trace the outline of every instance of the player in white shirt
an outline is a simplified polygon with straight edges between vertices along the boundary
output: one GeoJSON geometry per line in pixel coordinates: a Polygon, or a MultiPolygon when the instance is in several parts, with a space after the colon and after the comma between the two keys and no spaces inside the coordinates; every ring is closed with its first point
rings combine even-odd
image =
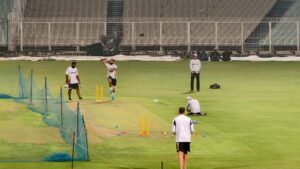
{"type": "Polygon", "coordinates": [[[184,115],[185,111],[185,108],[181,107],[179,109],[179,115],[173,120],[172,131],[173,134],[176,135],[176,148],[178,153],[178,157],[180,166],[180,169],[187,169],[187,166],[188,152],[190,152],[191,135],[194,131],[194,127],[191,119],[188,117],[184,115]]]}
{"type": "Polygon", "coordinates": [[[187,101],[186,109],[189,114],[187,115],[204,115],[202,116],[206,115],[205,113],[201,112],[201,109],[200,104],[198,100],[191,98],[193,97],[188,96],[186,97],[187,101]]]}
{"type": "Polygon", "coordinates": [[[66,85],[68,85],[68,94],[69,100],[72,100],[71,95],[72,88],[73,89],[75,89],[77,93],[79,99],[83,99],[82,98],[80,95],[80,90],[79,86],[80,84],[80,80],[78,72],[78,69],[76,67],[77,63],[76,62],[72,62],[71,66],[69,66],[66,70],[66,74],[65,72],[66,76],[66,85]]]}
{"type": "Polygon", "coordinates": [[[197,54],[193,54],[192,57],[191,61],[190,59],[190,63],[191,79],[191,92],[195,91],[194,90],[194,80],[196,77],[197,87],[197,91],[200,92],[200,75],[201,63],[199,59],[198,58],[197,54]]]}
{"type": "Polygon", "coordinates": [[[112,100],[115,100],[115,96],[117,81],[117,72],[116,72],[118,67],[117,66],[114,59],[111,59],[107,61],[108,60],[104,59],[102,60],[101,60],[105,65],[107,69],[107,76],[109,84],[110,90],[110,94],[112,98],[112,100]]]}

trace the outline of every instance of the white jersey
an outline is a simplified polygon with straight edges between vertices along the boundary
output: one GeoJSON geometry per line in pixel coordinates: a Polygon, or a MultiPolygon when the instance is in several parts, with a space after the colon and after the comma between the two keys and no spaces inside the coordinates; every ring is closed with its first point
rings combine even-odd
{"type": "Polygon", "coordinates": [[[105,64],[107,68],[107,77],[112,77],[110,78],[116,79],[116,73],[117,65],[115,64],[110,65],[112,64],[106,64],[108,63],[105,64]]]}
{"type": "Polygon", "coordinates": [[[190,68],[191,72],[194,72],[199,73],[201,68],[201,63],[199,59],[191,59],[190,62],[190,68]]]}
{"type": "Polygon", "coordinates": [[[178,116],[173,120],[172,132],[176,135],[176,142],[191,142],[191,135],[194,131],[194,127],[191,119],[183,114],[178,116]]]}
{"type": "Polygon", "coordinates": [[[198,100],[192,99],[190,100],[188,100],[186,108],[188,111],[189,109],[191,113],[200,113],[201,111],[200,105],[198,100]]]}
{"type": "Polygon", "coordinates": [[[66,75],[68,75],[69,76],[70,84],[74,84],[78,83],[78,79],[77,78],[78,74],[78,70],[75,66],[75,68],[72,68],[71,66],[67,68],[66,71],[66,75]]]}

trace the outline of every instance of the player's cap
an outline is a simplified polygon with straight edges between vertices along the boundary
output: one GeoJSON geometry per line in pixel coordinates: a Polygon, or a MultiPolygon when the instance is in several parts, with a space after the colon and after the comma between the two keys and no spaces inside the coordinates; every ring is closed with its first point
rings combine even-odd
{"type": "Polygon", "coordinates": [[[77,63],[76,61],[72,61],[72,65],[74,64],[78,64],[77,63]]]}
{"type": "Polygon", "coordinates": [[[185,98],[188,100],[192,100],[192,97],[188,96],[185,98]]]}

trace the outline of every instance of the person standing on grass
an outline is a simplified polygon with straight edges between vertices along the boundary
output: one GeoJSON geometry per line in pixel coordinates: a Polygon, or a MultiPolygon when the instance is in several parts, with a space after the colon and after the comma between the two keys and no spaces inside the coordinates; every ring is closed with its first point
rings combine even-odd
{"type": "Polygon", "coordinates": [[[194,127],[191,119],[185,115],[184,116],[185,110],[185,108],[184,107],[180,107],[179,110],[179,114],[173,121],[172,129],[172,133],[176,136],[176,148],[178,153],[178,157],[179,161],[180,169],[187,169],[188,153],[189,151],[190,153],[191,134],[194,132],[194,127]]]}
{"type": "Polygon", "coordinates": [[[71,92],[74,88],[76,90],[78,98],[81,99],[83,98],[80,95],[80,90],[79,86],[80,84],[80,80],[78,72],[78,69],[76,67],[77,63],[72,61],[71,66],[69,66],[66,70],[66,77],[65,82],[67,86],[68,84],[68,96],[70,101],[72,100],[71,96],[71,92]]]}
{"type": "Polygon", "coordinates": [[[104,59],[100,60],[104,63],[107,69],[107,76],[109,84],[110,90],[110,94],[112,98],[112,100],[115,100],[115,96],[117,81],[117,65],[115,64],[115,60],[113,59],[108,60],[104,59]]]}
{"type": "Polygon", "coordinates": [[[196,77],[197,92],[200,92],[200,75],[201,63],[199,59],[198,58],[197,54],[196,53],[192,55],[192,60],[191,58],[190,63],[191,79],[191,85],[190,83],[191,90],[189,91],[193,92],[194,90],[194,80],[196,77]]]}

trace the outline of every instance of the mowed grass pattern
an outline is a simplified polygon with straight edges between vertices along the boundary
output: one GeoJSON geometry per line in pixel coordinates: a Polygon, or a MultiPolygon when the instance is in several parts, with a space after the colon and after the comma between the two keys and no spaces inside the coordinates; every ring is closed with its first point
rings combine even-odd
{"type": "MultiPolygon", "coordinates": [[[[242,62],[220,63],[203,63],[201,75],[201,92],[189,94],[189,74],[188,61],[172,62],[119,62],[117,96],[117,101],[100,104],[95,104],[95,86],[101,82],[104,84],[105,100],[109,100],[105,66],[98,62],[78,61],[78,66],[82,83],[82,94],[85,100],[81,101],[81,108],[86,117],[89,133],[91,162],[76,162],[74,167],[79,169],[88,168],[130,168],[151,169],[160,168],[160,162],[164,161],[165,168],[178,168],[177,156],[175,149],[174,137],[170,134],[161,134],[161,132],[170,132],[171,124],[179,106],[185,106],[185,97],[189,95],[200,100],[202,109],[209,116],[205,117],[191,117],[196,120],[201,124],[195,125],[197,133],[193,136],[192,151],[189,157],[189,169],[224,169],[234,168],[249,169],[297,169],[300,165],[300,151],[299,147],[300,135],[299,77],[300,67],[298,62],[242,62]],[[148,138],[143,138],[138,136],[141,113],[149,113],[152,135],[148,138]],[[216,82],[222,85],[220,90],[210,90],[209,85],[216,82]],[[115,132],[125,131],[127,133],[120,136],[115,136],[115,132]],[[156,104],[153,100],[160,100],[156,104]]],[[[24,72],[28,74],[33,68],[38,84],[43,85],[44,76],[47,76],[49,85],[53,95],[58,95],[59,87],[64,85],[64,72],[70,62],[0,62],[0,93],[15,93],[17,86],[18,73],[17,65],[21,65],[24,72]]],[[[64,163],[25,162],[27,163],[0,163],[0,168],[50,168],[70,168],[70,163],[64,163]]],[[[76,97],[70,104],[74,108],[76,97]]],[[[2,107],[0,113],[5,113],[6,109],[2,107]]],[[[3,106],[6,101],[0,100],[3,106]]],[[[32,118],[37,118],[33,113],[32,118]]],[[[2,117],[0,121],[6,121],[2,117]]],[[[20,123],[19,119],[14,123],[20,123]]],[[[19,143],[15,143],[17,148],[19,143]]],[[[2,129],[6,127],[1,125],[2,129]]]]}

